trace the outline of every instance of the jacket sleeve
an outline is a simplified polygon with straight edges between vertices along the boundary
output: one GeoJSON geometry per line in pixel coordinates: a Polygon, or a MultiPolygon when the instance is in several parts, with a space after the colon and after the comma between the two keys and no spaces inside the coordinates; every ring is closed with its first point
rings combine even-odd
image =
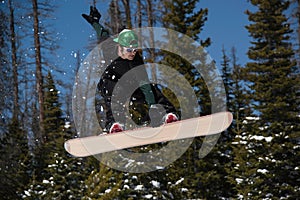
{"type": "MultiPolygon", "coordinates": [[[[148,74],[145,68],[143,66],[143,70],[139,70],[138,74],[136,74],[136,75],[139,80],[139,87],[143,94],[144,94],[146,102],[150,106],[157,103],[156,102],[154,92],[150,84],[149,77],[148,79],[148,74]]],[[[139,52],[136,54],[135,61],[137,63],[139,63],[134,65],[138,66],[143,65],[144,63],[142,56],[142,55],[139,54],[139,52]]]]}
{"type": "Polygon", "coordinates": [[[96,32],[98,41],[101,41],[109,37],[109,31],[102,26],[101,24],[94,22],[92,25],[94,29],[96,32]]]}

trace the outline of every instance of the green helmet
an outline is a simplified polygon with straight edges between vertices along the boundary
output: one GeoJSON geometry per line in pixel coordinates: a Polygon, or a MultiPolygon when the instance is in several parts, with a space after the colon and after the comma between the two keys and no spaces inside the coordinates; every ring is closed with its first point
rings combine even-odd
{"type": "Polygon", "coordinates": [[[118,37],[113,39],[113,41],[118,43],[122,46],[127,47],[132,47],[137,48],[138,46],[138,37],[134,32],[134,31],[127,29],[122,30],[119,34],[118,37]]]}

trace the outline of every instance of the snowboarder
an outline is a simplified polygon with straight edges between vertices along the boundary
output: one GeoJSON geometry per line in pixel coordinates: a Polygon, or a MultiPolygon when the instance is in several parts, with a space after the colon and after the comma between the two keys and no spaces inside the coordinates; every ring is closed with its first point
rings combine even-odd
{"type": "MultiPolygon", "coordinates": [[[[121,78],[121,77],[134,68],[135,68],[144,64],[139,48],[138,37],[134,31],[127,29],[121,31],[116,38],[110,38],[108,32],[99,22],[101,15],[96,7],[90,6],[90,15],[82,14],[83,18],[90,24],[92,25],[96,32],[99,42],[108,39],[112,39],[115,46],[116,54],[116,59],[114,60],[108,65],[103,74],[98,85],[98,89],[105,102],[104,107],[106,111],[106,116],[103,129],[111,133],[119,132],[124,130],[125,117],[121,118],[116,121],[113,115],[113,111],[116,115],[124,114],[124,106],[119,106],[117,110],[112,111],[112,98],[113,92],[117,83],[121,78]]],[[[131,96],[129,105],[134,105],[134,115],[133,112],[131,117],[134,118],[135,114],[141,116],[134,122],[140,125],[145,124],[149,124],[153,120],[149,116],[149,111],[157,109],[161,105],[165,111],[164,116],[162,116],[162,123],[170,123],[178,120],[178,113],[172,104],[162,93],[156,84],[150,84],[147,73],[145,69],[132,76],[125,84],[121,85],[122,88],[117,91],[126,93],[126,88],[133,84],[138,84],[139,86],[131,96]],[[148,111],[145,113],[145,109],[148,111]]],[[[129,102],[123,102],[124,105],[129,102]]]]}

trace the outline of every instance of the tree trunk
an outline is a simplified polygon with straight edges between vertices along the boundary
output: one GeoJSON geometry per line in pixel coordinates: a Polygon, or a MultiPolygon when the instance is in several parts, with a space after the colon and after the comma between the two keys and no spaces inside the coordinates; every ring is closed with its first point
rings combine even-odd
{"type": "Polygon", "coordinates": [[[42,66],[41,59],[41,49],[39,33],[39,26],[38,13],[38,9],[37,0],[32,0],[33,11],[34,29],[34,40],[35,52],[36,72],[36,88],[38,96],[39,114],[39,129],[40,131],[39,138],[43,144],[45,135],[44,131],[44,103],[43,84],[42,66]]]}
{"type": "Polygon", "coordinates": [[[298,6],[297,4],[297,10],[296,14],[298,22],[298,27],[297,31],[298,39],[298,54],[297,58],[298,56],[297,63],[298,61],[298,66],[300,66],[300,0],[298,0],[297,2],[298,6]]]}
{"type": "Polygon", "coordinates": [[[18,83],[18,68],[17,57],[16,38],[14,24],[15,24],[14,17],[14,8],[13,8],[11,0],[8,0],[8,5],[10,12],[10,35],[11,35],[10,39],[11,45],[11,53],[13,77],[13,116],[12,120],[14,125],[18,125],[19,108],[19,104],[18,89],[19,88],[18,83]]]}
{"type": "Polygon", "coordinates": [[[110,6],[110,16],[111,18],[110,22],[110,26],[112,30],[112,33],[115,34],[119,33],[121,28],[120,12],[119,5],[117,0],[112,0],[110,6]]]}
{"type": "MultiPolygon", "coordinates": [[[[151,0],[147,0],[147,9],[148,23],[148,27],[153,27],[154,22],[153,17],[152,1],[151,0]]],[[[150,50],[150,62],[155,62],[155,54],[154,49],[150,49],[149,52],[150,50]]],[[[156,71],[154,67],[152,67],[152,80],[155,82],[157,82],[156,71]]],[[[154,36],[152,31],[150,31],[150,41],[149,41],[151,46],[154,46],[154,36]]]]}
{"type": "Polygon", "coordinates": [[[142,9],[141,0],[137,0],[137,22],[138,28],[141,28],[142,26],[142,9]]]}
{"type": "Polygon", "coordinates": [[[125,28],[131,29],[132,27],[131,15],[130,4],[130,0],[122,0],[124,6],[126,18],[126,23],[127,27],[125,28]]]}

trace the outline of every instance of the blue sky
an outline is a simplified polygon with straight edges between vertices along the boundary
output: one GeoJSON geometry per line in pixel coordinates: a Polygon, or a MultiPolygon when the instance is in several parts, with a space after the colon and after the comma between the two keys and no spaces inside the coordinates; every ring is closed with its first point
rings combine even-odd
{"type": "Polygon", "coordinates": [[[231,52],[231,48],[235,47],[237,51],[238,61],[241,64],[245,64],[248,60],[247,56],[246,54],[250,45],[250,39],[252,39],[247,36],[249,35],[244,25],[249,25],[248,16],[243,12],[248,9],[253,11],[253,7],[245,0],[201,0],[200,3],[201,6],[208,8],[208,20],[205,26],[202,35],[205,37],[210,37],[212,41],[211,46],[207,48],[212,58],[217,61],[217,63],[219,66],[222,55],[221,49],[223,45],[229,55],[231,52]]]}
{"type": "MultiPolygon", "coordinates": [[[[247,61],[246,53],[250,44],[250,39],[247,30],[245,29],[245,25],[249,24],[247,17],[243,12],[247,9],[251,9],[251,5],[247,1],[239,0],[200,0],[199,6],[209,9],[208,20],[206,23],[200,36],[204,38],[210,37],[212,41],[211,47],[206,48],[212,58],[220,65],[222,55],[221,51],[223,44],[228,54],[229,54],[232,47],[236,47],[237,51],[238,62],[244,65],[247,61]]],[[[61,58],[64,58],[63,63],[69,66],[74,65],[75,61],[73,52],[79,51],[86,52],[85,48],[88,43],[89,37],[93,37],[94,32],[92,28],[81,16],[82,13],[89,13],[89,8],[91,0],[56,0],[58,7],[55,14],[57,18],[55,21],[54,27],[60,35],[60,44],[62,49],[60,50],[61,58]]],[[[107,15],[107,6],[109,1],[105,0],[101,0],[97,5],[98,10],[102,13],[102,17],[101,21],[105,20],[105,16],[107,15]]]]}

